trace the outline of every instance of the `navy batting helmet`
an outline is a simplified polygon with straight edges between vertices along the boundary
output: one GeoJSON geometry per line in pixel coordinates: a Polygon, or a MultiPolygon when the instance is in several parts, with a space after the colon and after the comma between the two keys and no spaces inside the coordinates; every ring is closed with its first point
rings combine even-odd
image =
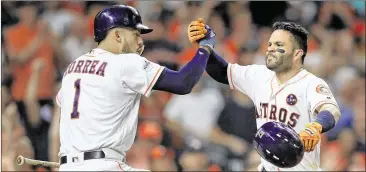
{"type": "Polygon", "coordinates": [[[300,163],[304,155],[304,147],[298,134],[291,127],[284,124],[280,122],[276,122],[268,122],[263,125],[258,129],[253,141],[254,146],[257,151],[260,155],[263,158],[274,165],[281,168],[290,168],[295,166],[300,163]]]}
{"type": "Polygon", "coordinates": [[[118,27],[125,27],[139,30],[141,34],[151,33],[154,30],[142,24],[142,20],[140,15],[138,11],[133,7],[125,5],[113,5],[102,10],[95,16],[94,23],[94,38],[95,42],[99,42],[103,40],[107,34],[108,31],[113,28],[118,27]]]}

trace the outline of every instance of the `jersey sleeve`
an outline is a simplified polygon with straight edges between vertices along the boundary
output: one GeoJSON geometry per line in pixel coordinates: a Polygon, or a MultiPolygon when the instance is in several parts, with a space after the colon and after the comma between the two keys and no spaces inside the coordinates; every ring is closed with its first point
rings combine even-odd
{"type": "Polygon", "coordinates": [[[338,107],[338,105],[327,83],[323,80],[319,78],[318,78],[311,80],[307,88],[307,101],[311,116],[312,115],[314,115],[315,110],[321,105],[328,103],[332,104],[338,107]]]}
{"type": "Polygon", "coordinates": [[[123,82],[128,85],[128,87],[134,91],[147,97],[149,97],[151,93],[151,91],[153,87],[160,75],[163,70],[163,67],[158,64],[154,63],[150,61],[145,58],[138,55],[134,55],[130,54],[129,58],[125,59],[121,69],[121,74],[122,82],[123,82]]]}
{"type": "Polygon", "coordinates": [[[258,65],[253,65],[241,66],[237,64],[229,64],[227,69],[228,81],[231,89],[236,90],[238,90],[247,95],[253,100],[254,94],[254,83],[255,77],[258,77],[259,73],[259,69],[260,69],[258,65]]]}

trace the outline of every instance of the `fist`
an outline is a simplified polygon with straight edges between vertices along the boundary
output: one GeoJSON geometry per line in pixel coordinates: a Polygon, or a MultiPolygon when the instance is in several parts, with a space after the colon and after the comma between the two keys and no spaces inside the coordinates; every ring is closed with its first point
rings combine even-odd
{"type": "Polygon", "coordinates": [[[200,19],[191,22],[188,27],[188,32],[187,32],[189,40],[192,44],[197,45],[199,40],[205,37],[205,35],[207,32],[204,21],[202,18],[198,18],[200,19]]]}
{"type": "Polygon", "coordinates": [[[316,145],[317,145],[321,137],[322,126],[318,123],[317,122],[313,122],[305,125],[306,127],[304,130],[299,133],[299,135],[302,141],[306,152],[310,152],[314,150],[316,145]]]}

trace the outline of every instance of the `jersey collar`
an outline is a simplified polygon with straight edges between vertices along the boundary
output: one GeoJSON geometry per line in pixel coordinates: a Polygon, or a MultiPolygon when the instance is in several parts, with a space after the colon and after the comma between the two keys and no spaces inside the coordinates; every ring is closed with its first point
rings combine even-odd
{"type": "Polygon", "coordinates": [[[91,50],[95,52],[94,53],[98,54],[107,53],[112,53],[110,52],[109,52],[100,48],[95,48],[91,50]]]}
{"type": "Polygon", "coordinates": [[[286,82],[280,86],[278,88],[278,82],[276,78],[276,75],[274,75],[271,81],[271,85],[273,89],[272,91],[271,98],[273,98],[286,87],[289,85],[299,81],[300,80],[306,77],[309,73],[306,69],[302,69],[300,72],[286,82]]]}

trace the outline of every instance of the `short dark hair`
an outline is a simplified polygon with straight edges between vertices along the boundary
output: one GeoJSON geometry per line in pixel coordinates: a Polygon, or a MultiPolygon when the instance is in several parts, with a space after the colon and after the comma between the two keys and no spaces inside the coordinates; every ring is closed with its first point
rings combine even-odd
{"type": "Polygon", "coordinates": [[[303,27],[293,22],[275,22],[273,25],[273,31],[278,30],[284,30],[290,32],[293,36],[300,49],[301,49],[305,52],[304,53],[302,56],[302,63],[304,63],[304,60],[307,53],[308,45],[307,40],[308,42],[308,36],[309,32],[303,27]]]}

